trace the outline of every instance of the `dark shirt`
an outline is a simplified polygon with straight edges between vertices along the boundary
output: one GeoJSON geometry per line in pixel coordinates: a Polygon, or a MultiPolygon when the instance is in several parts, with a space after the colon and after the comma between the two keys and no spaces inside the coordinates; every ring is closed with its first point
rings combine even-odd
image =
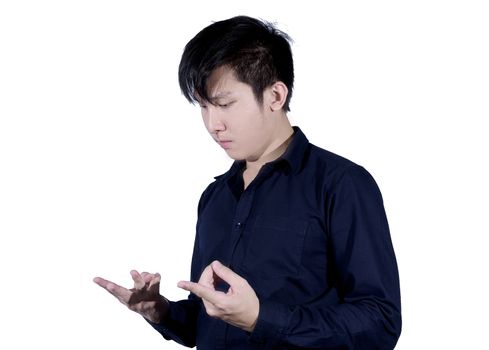
{"type": "Polygon", "coordinates": [[[171,302],[168,316],[160,325],[152,324],[166,339],[172,339],[186,346],[197,346],[199,350],[218,349],[393,349],[401,332],[400,296],[398,271],[380,191],[371,175],[362,167],[346,159],[310,144],[299,128],[294,127],[295,134],[285,153],[278,159],[263,166],[256,177],[244,191],[243,174],[245,161],[236,161],[227,173],[218,177],[204,192],[199,203],[197,228],[190,279],[197,282],[204,268],[214,260],[218,260],[247,280],[258,296],[260,303],[259,315],[254,331],[250,333],[208,316],[201,301],[191,293],[188,300],[171,302]]]}

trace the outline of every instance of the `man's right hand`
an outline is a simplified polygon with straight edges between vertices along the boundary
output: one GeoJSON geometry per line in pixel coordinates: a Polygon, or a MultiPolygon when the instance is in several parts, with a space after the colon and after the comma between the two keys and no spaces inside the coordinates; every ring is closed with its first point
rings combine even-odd
{"type": "Polygon", "coordinates": [[[149,321],[155,323],[159,323],[164,317],[168,309],[169,301],[159,293],[159,288],[161,277],[158,273],[154,274],[143,272],[141,274],[133,269],[130,273],[134,282],[134,288],[127,289],[112,282],[96,276],[93,281],[100,286],[116,297],[122,304],[126,305],[129,309],[138,313],[149,321]]]}

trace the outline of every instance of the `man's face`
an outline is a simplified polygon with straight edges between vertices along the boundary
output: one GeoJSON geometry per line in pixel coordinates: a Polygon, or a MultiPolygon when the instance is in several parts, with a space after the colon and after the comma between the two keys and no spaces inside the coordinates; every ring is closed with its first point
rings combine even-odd
{"type": "Polygon", "coordinates": [[[234,73],[231,69],[222,67],[215,70],[209,78],[208,83],[210,102],[202,101],[200,105],[205,126],[213,138],[227,153],[232,159],[241,160],[255,161],[268,151],[272,141],[273,127],[270,116],[266,109],[256,101],[252,88],[247,84],[240,82],[235,78],[234,73]]]}

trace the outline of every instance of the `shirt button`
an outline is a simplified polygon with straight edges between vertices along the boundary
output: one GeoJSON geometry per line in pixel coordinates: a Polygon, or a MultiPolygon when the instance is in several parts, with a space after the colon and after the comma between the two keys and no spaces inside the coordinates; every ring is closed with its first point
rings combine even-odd
{"type": "Polygon", "coordinates": [[[236,230],[237,229],[240,229],[242,227],[242,223],[241,222],[237,222],[235,225],[236,230]]]}

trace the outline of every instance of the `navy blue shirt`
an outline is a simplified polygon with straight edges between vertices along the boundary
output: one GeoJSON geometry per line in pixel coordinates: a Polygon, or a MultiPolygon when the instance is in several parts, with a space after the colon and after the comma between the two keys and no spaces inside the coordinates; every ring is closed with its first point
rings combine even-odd
{"type": "Polygon", "coordinates": [[[373,178],[364,168],[346,159],[310,144],[299,128],[295,127],[293,138],[284,154],[278,159],[263,166],[256,177],[245,190],[243,181],[244,161],[236,161],[228,172],[215,178],[202,195],[198,208],[198,219],[190,280],[197,282],[204,268],[214,260],[219,260],[248,281],[258,296],[260,303],[259,315],[254,331],[249,333],[208,315],[200,299],[191,293],[188,299],[171,303],[167,318],[154,327],[167,339],[172,339],[186,346],[197,346],[199,350],[220,349],[393,349],[401,332],[401,315],[398,271],[381,194],[373,178]]]}

